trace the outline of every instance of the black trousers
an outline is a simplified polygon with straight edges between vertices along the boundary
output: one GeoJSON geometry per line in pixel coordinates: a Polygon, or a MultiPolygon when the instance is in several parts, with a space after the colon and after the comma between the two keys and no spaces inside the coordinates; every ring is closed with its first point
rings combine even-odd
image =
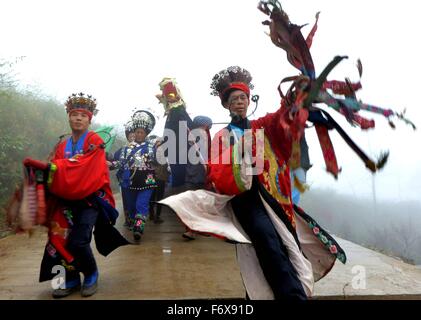
{"type": "Polygon", "coordinates": [[[154,208],[156,208],[156,217],[160,217],[161,213],[162,206],[161,205],[157,205],[156,203],[164,198],[165,191],[166,187],[166,181],[157,179],[156,182],[157,186],[153,191],[152,198],[151,196],[151,201],[153,201],[150,205],[150,214],[154,214],[154,208]]]}
{"type": "Polygon", "coordinates": [[[253,244],[262,269],[265,277],[273,292],[276,299],[296,299],[303,300],[307,299],[305,292],[294,268],[288,256],[287,250],[275,229],[264,207],[259,195],[256,186],[231,200],[232,207],[236,216],[244,230],[247,233],[253,244]]]}
{"type": "Polygon", "coordinates": [[[93,228],[97,220],[99,214],[98,209],[91,207],[86,208],[73,208],[73,224],[72,229],[69,235],[67,247],[70,253],[74,256],[76,264],[76,271],[68,271],[66,275],[66,280],[71,280],[79,278],[79,272],[82,272],[86,276],[90,275],[97,270],[97,265],[90,245],[92,237],[93,228]]]}

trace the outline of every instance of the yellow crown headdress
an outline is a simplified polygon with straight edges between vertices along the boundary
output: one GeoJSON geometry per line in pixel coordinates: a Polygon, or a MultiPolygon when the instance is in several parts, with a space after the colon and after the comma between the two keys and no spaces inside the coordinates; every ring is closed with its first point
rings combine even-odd
{"type": "Polygon", "coordinates": [[[97,104],[95,99],[90,95],[86,95],[82,92],[77,94],[73,93],[72,95],[68,97],[68,99],[65,104],[66,110],[68,114],[71,110],[80,109],[86,110],[90,112],[94,115],[95,115],[99,112],[96,108],[97,104]]]}
{"type": "Polygon", "coordinates": [[[173,108],[178,108],[176,107],[182,106],[187,107],[183,99],[182,95],[175,79],[166,77],[159,83],[159,88],[160,86],[161,93],[156,95],[159,101],[159,102],[163,104],[165,110],[165,114],[168,114],[169,110],[173,108]]]}

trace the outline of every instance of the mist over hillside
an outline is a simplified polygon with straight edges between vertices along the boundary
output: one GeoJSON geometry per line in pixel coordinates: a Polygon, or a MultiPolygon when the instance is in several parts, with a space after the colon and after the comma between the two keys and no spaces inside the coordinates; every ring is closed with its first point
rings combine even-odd
{"type": "Polygon", "coordinates": [[[331,189],[311,189],[304,194],[300,204],[306,212],[318,221],[321,225],[332,233],[342,238],[389,255],[398,257],[409,263],[421,264],[421,203],[416,201],[404,201],[400,202],[388,201],[379,201],[375,202],[369,198],[355,198],[349,195],[341,194],[331,189]]]}

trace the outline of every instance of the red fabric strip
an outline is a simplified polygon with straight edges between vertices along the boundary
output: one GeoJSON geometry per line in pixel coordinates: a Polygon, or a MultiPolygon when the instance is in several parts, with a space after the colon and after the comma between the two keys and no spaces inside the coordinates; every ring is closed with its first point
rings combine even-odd
{"type": "Polygon", "coordinates": [[[337,179],[339,171],[335,153],[328,131],[326,127],[322,125],[315,125],[315,127],[318,137],[323,154],[326,166],[326,170],[330,173],[337,179]]]}

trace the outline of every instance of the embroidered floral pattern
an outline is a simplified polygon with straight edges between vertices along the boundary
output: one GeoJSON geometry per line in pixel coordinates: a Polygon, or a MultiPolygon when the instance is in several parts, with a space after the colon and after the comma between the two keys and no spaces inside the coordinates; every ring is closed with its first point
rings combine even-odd
{"type": "Polygon", "coordinates": [[[72,210],[67,208],[65,208],[64,210],[63,208],[63,213],[67,221],[70,226],[73,226],[73,217],[72,210]]]}
{"type": "Polygon", "coordinates": [[[247,190],[247,188],[241,176],[241,166],[242,166],[238,149],[238,144],[234,144],[232,148],[232,155],[231,157],[233,174],[237,187],[241,193],[247,190]]]}
{"type": "Polygon", "coordinates": [[[68,264],[63,258],[61,261],[62,266],[63,266],[69,271],[74,271],[75,269],[75,268],[72,264],[68,264]]]}
{"type": "Polygon", "coordinates": [[[146,185],[156,184],[156,182],[153,174],[148,174],[146,179],[145,181],[146,185]]]}
{"type": "MultiPolygon", "coordinates": [[[[287,169],[285,163],[279,166],[277,157],[272,150],[273,150],[267,137],[265,137],[265,143],[264,152],[265,150],[264,158],[268,163],[269,169],[266,174],[263,175],[270,187],[267,191],[282,205],[289,205],[291,204],[289,195],[283,192],[280,184],[280,180],[284,180],[287,173],[289,174],[286,169],[287,169]],[[279,178],[282,177],[282,179],[279,178]]],[[[294,218],[289,217],[290,222],[294,218]]]]}
{"type": "Polygon", "coordinates": [[[57,171],[57,166],[53,163],[51,161],[50,166],[50,171],[49,169],[47,184],[49,188],[50,188],[53,182],[55,172],[57,171]]]}
{"type": "Polygon", "coordinates": [[[49,255],[53,257],[56,257],[56,254],[57,250],[50,244],[49,243],[46,247],[46,249],[49,255]]]}
{"type": "MultiPolygon", "coordinates": [[[[337,259],[344,263],[346,262],[346,256],[344,252],[339,246],[333,238],[326,232],[313,220],[308,216],[304,216],[305,219],[312,230],[314,235],[320,240],[329,251],[331,254],[335,255],[337,259]]],[[[301,214],[304,212],[298,212],[301,214]]]]}
{"type": "Polygon", "coordinates": [[[338,251],[336,245],[331,245],[329,249],[332,254],[334,254],[338,253],[338,251]]]}

